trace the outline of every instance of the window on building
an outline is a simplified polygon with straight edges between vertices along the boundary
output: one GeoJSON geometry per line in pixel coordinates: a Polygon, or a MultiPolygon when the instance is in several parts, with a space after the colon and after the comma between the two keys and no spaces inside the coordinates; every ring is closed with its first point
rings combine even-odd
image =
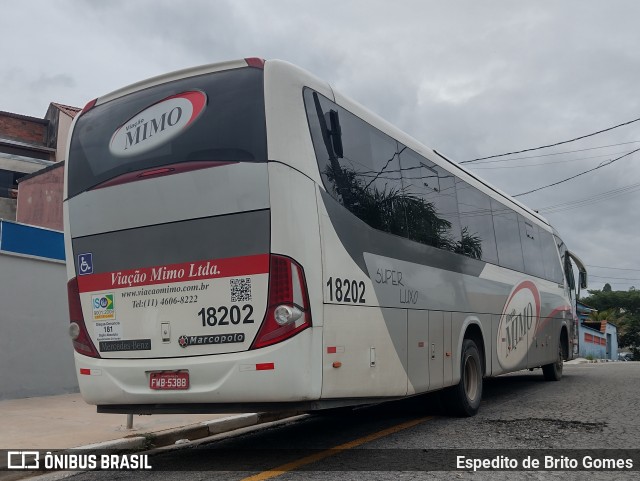
{"type": "Polygon", "coordinates": [[[0,169],[0,197],[7,198],[15,198],[15,191],[18,187],[18,180],[28,174],[23,173],[11,171],[3,169],[0,169]]]}
{"type": "Polygon", "coordinates": [[[27,147],[18,146],[1,144],[0,147],[0,152],[4,153],[23,157],[39,159],[44,160],[52,160],[51,158],[52,154],[48,152],[34,149],[31,149],[27,147]]]}

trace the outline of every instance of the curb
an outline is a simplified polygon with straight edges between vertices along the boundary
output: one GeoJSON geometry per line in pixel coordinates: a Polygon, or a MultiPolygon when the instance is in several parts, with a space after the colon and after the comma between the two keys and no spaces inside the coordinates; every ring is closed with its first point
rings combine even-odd
{"type": "MultiPolygon", "coordinates": [[[[296,411],[287,411],[285,412],[271,412],[240,414],[235,416],[197,423],[181,427],[168,429],[163,431],[132,435],[119,439],[60,450],[61,453],[82,450],[90,453],[95,451],[108,450],[115,452],[133,451],[148,451],[173,445],[185,444],[212,436],[262,424],[270,423],[295,417],[305,413],[296,411]]],[[[45,473],[25,470],[5,473],[0,471],[0,481],[17,481],[34,477],[45,480],[58,480],[81,473],[83,471],[71,471],[55,470],[45,473]]]]}
{"type": "Polygon", "coordinates": [[[72,450],[148,450],[176,444],[181,444],[232,431],[239,429],[272,422],[296,416],[302,413],[295,411],[273,413],[269,412],[241,414],[236,416],[203,422],[157,432],[132,435],[119,439],[72,448],[72,450]]]}

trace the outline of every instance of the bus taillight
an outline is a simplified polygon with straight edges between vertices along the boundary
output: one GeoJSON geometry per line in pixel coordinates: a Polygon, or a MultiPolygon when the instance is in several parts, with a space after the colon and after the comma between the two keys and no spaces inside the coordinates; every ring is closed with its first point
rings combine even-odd
{"type": "Polygon", "coordinates": [[[265,60],[261,58],[253,57],[249,57],[251,58],[245,58],[245,61],[249,67],[259,68],[260,69],[264,69],[265,60]]]}
{"type": "Polygon", "coordinates": [[[305,278],[301,266],[291,259],[283,256],[271,255],[270,264],[269,293],[268,297],[269,301],[266,316],[251,349],[256,349],[277,343],[293,336],[311,325],[311,315],[305,278]]]}
{"type": "Polygon", "coordinates": [[[75,277],[68,282],[68,291],[69,313],[70,319],[69,334],[72,340],[76,352],[91,357],[99,358],[100,356],[91,339],[86,328],[82,311],[79,291],[77,277],[75,277]]]}
{"type": "Polygon", "coordinates": [[[88,102],[85,106],[80,113],[80,115],[81,115],[87,112],[93,108],[96,104],[98,99],[97,98],[88,102]]]}

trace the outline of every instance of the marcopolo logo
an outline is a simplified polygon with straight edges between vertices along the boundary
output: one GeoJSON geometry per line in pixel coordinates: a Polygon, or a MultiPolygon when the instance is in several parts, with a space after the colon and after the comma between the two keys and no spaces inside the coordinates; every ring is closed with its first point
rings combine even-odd
{"type": "Polygon", "coordinates": [[[178,344],[183,348],[196,345],[211,345],[233,343],[242,343],[245,339],[244,333],[228,333],[230,334],[210,335],[201,335],[197,336],[181,335],[178,339],[178,344]]]}
{"type": "Polygon", "coordinates": [[[204,110],[206,103],[206,94],[200,91],[188,91],[164,99],[150,106],[125,122],[112,136],[109,146],[110,154],[119,157],[128,157],[138,155],[147,152],[168,142],[179,134],[188,126],[197,119],[204,110]]]}
{"type": "Polygon", "coordinates": [[[536,286],[532,281],[526,280],[515,286],[511,292],[501,314],[497,335],[497,353],[499,362],[503,368],[507,369],[519,366],[526,356],[528,349],[533,342],[540,316],[541,302],[540,294],[536,286]]]}
{"type": "Polygon", "coordinates": [[[115,311],[114,296],[111,292],[111,294],[103,294],[93,295],[92,299],[93,319],[97,321],[98,320],[108,320],[115,319],[115,311]]]}

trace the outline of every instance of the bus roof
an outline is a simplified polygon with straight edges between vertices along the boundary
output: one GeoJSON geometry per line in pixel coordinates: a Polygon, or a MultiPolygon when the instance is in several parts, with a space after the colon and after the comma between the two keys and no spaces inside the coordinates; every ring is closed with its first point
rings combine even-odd
{"type": "Polygon", "coordinates": [[[183,78],[200,75],[225,70],[250,66],[257,67],[252,58],[247,58],[193,67],[172,72],[157,76],[131,84],[99,97],[96,103],[98,105],[108,102],[116,98],[141,90],[183,78]]]}

